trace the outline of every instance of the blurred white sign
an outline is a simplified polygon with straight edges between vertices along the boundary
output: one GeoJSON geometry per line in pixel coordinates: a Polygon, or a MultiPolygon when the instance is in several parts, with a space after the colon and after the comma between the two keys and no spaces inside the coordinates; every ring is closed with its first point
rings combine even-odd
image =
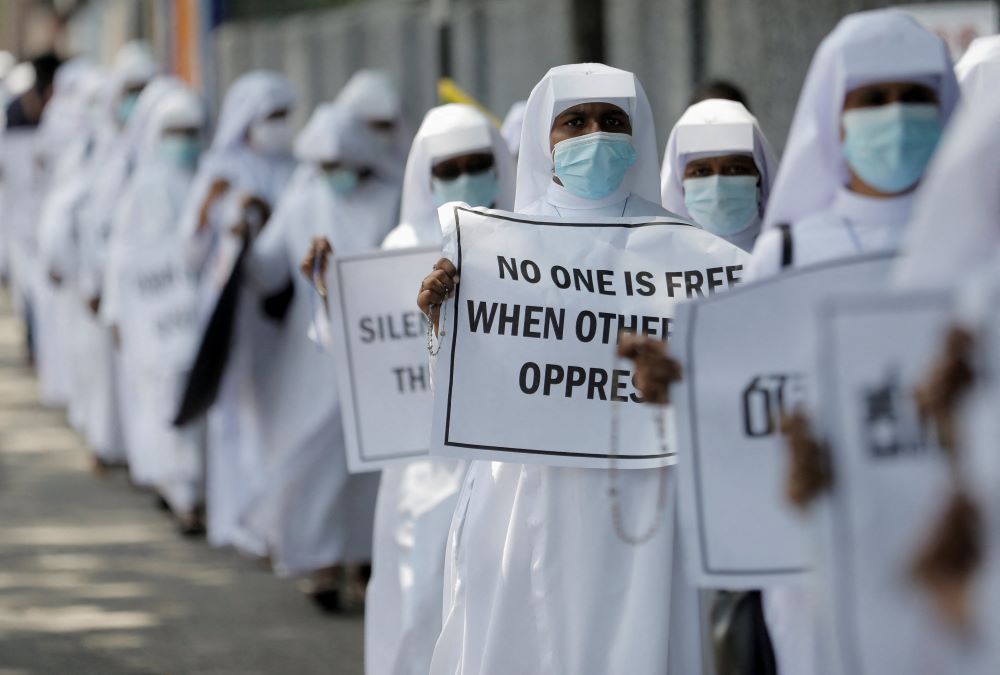
{"type": "Polygon", "coordinates": [[[929,29],[941,36],[948,45],[954,60],[958,60],[973,40],[980,37],[997,33],[998,27],[998,8],[996,2],[990,1],[980,2],[926,3],[900,6],[899,8],[911,14],[921,23],[929,29]]]}

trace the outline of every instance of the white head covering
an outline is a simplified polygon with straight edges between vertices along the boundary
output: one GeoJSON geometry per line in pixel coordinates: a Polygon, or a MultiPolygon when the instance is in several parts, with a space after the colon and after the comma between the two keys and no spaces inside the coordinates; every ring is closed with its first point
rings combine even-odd
{"type": "Polygon", "coordinates": [[[296,138],[294,149],[295,157],[301,162],[318,163],[346,160],[353,164],[370,166],[376,160],[376,153],[367,128],[359,122],[347,106],[336,102],[329,102],[318,105],[306,125],[296,138]]]}
{"type": "Polygon", "coordinates": [[[923,27],[907,13],[892,8],[855,13],[845,17],[820,45],[812,61],[798,104],[765,218],[765,229],[780,223],[793,223],[829,207],[840,188],[848,183],[849,173],[841,150],[840,121],[845,94],[850,90],[873,83],[917,79],[935,87],[938,94],[943,124],[947,122],[959,98],[959,92],[947,47],[941,39],[923,27]]]}
{"type": "Polygon", "coordinates": [[[248,130],[253,123],[264,119],[276,111],[293,106],[296,98],[294,87],[288,78],[277,72],[259,70],[244,74],[233,83],[227,92],[220,112],[217,130],[213,139],[211,147],[212,151],[224,152],[244,147],[248,130]]]}
{"type": "Polygon", "coordinates": [[[395,121],[395,128],[392,135],[391,151],[378,162],[380,173],[388,177],[398,179],[409,149],[411,134],[403,116],[402,105],[398,90],[387,73],[380,70],[364,69],[356,72],[350,79],[335,99],[337,103],[342,105],[358,119],[366,121],[395,121]]]}
{"type": "Polygon", "coordinates": [[[902,257],[897,268],[897,282],[905,287],[944,288],[959,284],[983,265],[995,265],[1000,246],[1000,148],[1000,87],[995,86],[988,96],[974,105],[964,105],[956,115],[930,165],[914,206],[914,217],[907,231],[902,257]]]}
{"type": "Polygon", "coordinates": [[[690,219],[684,200],[683,179],[685,169],[689,160],[698,157],[745,153],[752,156],[761,177],[761,203],[766,206],[777,169],[777,162],[767,140],[759,126],[756,118],[739,102],[720,99],[710,99],[693,104],[688,108],[673,128],[667,143],[663,164],[661,180],[662,203],[665,209],[690,219]]]}
{"type": "Polygon", "coordinates": [[[124,144],[130,161],[141,161],[140,157],[149,149],[150,127],[157,116],[161,105],[169,93],[186,87],[182,80],[173,76],[161,76],[153,79],[143,90],[136,102],[135,108],[126,125],[124,132],[124,144]]]}
{"type": "Polygon", "coordinates": [[[143,41],[130,41],[123,45],[116,54],[112,67],[112,74],[117,83],[119,91],[129,87],[146,84],[158,73],[159,67],[148,44],[143,41]]]}
{"type": "Polygon", "coordinates": [[[419,230],[429,227],[438,227],[437,207],[431,193],[431,170],[434,164],[448,158],[480,151],[492,153],[500,188],[496,203],[498,209],[510,209],[514,201],[514,173],[513,160],[495,125],[479,111],[469,105],[454,103],[432,108],[426,115],[415,137],[406,166],[401,207],[401,222],[419,230]]]}
{"type": "Polygon", "coordinates": [[[1000,34],[976,38],[970,45],[965,53],[955,66],[955,73],[961,86],[963,98],[967,101],[974,101],[983,96],[987,96],[996,91],[1000,84],[1000,34]]]}
{"type": "Polygon", "coordinates": [[[637,154],[637,161],[626,174],[625,181],[632,193],[650,202],[657,203],[659,199],[657,146],[651,109],[643,88],[636,77],[630,72],[595,63],[585,63],[560,66],[551,69],[533,89],[526,104],[517,171],[515,210],[519,211],[543,197],[552,181],[553,162],[549,138],[553,120],[565,109],[585,102],[607,102],[621,107],[630,117],[633,130],[632,142],[637,154]]]}
{"type": "Polygon", "coordinates": [[[207,112],[201,98],[190,88],[182,84],[163,89],[163,93],[157,97],[157,103],[145,126],[138,155],[138,162],[142,164],[159,159],[161,145],[165,130],[173,128],[191,128],[204,130],[207,120],[207,112]]]}
{"type": "Polygon", "coordinates": [[[511,106],[503,121],[501,128],[501,134],[513,155],[518,155],[522,129],[524,120],[527,101],[518,101],[511,106]]]}

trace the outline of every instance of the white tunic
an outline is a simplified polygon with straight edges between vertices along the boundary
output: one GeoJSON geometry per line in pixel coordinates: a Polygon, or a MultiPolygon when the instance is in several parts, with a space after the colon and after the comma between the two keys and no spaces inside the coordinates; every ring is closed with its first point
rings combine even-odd
{"type": "MultiPolygon", "coordinates": [[[[897,251],[901,243],[913,204],[913,194],[887,199],[867,197],[843,188],[838,191],[831,209],[810,216],[791,226],[792,248],[792,267],[799,268],[859,255],[897,251]]],[[[784,675],[806,675],[817,672],[816,627],[811,589],[801,585],[786,585],[765,590],[763,594],[765,616],[780,672],[784,675]]],[[[780,230],[772,227],[759,238],[748,267],[747,282],[781,274],[783,241],[780,230]]]]}
{"type": "MultiPolygon", "coordinates": [[[[676,480],[674,469],[666,469],[670,501],[660,527],[651,540],[637,547],[620,540],[612,524],[608,471],[478,461],[471,464],[451,526],[446,560],[444,624],[430,670],[435,675],[539,674],[700,673],[697,593],[684,582],[675,536],[676,480]]],[[[600,201],[580,200],[553,183],[543,199],[522,209],[521,213],[570,217],[627,217],[671,215],[659,206],[622,191],[600,201]]],[[[661,470],[628,470],[619,475],[624,523],[641,527],[655,516],[661,470]]]]}

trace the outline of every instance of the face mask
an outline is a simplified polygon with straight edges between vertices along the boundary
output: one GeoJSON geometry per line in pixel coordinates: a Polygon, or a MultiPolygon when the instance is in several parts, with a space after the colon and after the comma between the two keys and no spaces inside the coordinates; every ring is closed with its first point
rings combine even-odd
{"type": "Polygon", "coordinates": [[[558,142],[553,149],[554,172],[568,191],[577,196],[588,199],[601,199],[614,193],[621,185],[628,170],[638,159],[629,134],[598,132],[558,142]]]}
{"type": "Polygon", "coordinates": [[[123,125],[129,120],[135,108],[139,95],[134,93],[125,96],[119,104],[117,115],[119,122],[123,125]]]}
{"type": "Polygon", "coordinates": [[[250,129],[250,143],[254,149],[266,155],[281,155],[289,153],[292,145],[292,130],[285,119],[273,119],[256,122],[250,129]]]}
{"type": "Polygon", "coordinates": [[[162,155],[171,165],[184,170],[192,170],[196,167],[201,151],[201,144],[197,139],[177,136],[168,136],[162,140],[161,149],[162,155]]]}
{"type": "Polygon", "coordinates": [[[474,174],[462,174],[453,180],[446,180],[432,177],[432,192],[437,207],[449,202],[458,201],[464,202],[472,206],[490,207],[494,204],[499,192],[499,185],[496,173],[492,170],[487,170],[474,174]]]}
{"type": "Polygon", "coordinates": [[[719,236],[731,236],[743,231],[759,221],[760,214],[758,178],[754,176],[714,176],[691,178],[683,180],[685,204],[691,216],[700,227],[719,236]]]}
{"type": "Polygon", "coordinates": [[[903,104],[895,103],[882,106],[849,110],[841,115],[844,130],[843,153],[852,170],[862,181],[881,192],[898,193],[914,186],[922,176],[942,133],[939,108],[932,104],[903,104]]]}
{"type": "Polygon", "coordinates": [[[324,173],[329,187],[337,194],[343,196],[349,194],[355,190],[360,182],[360,178],[357,172],[353,170],[344,168],[338,168],[324,173]]]}

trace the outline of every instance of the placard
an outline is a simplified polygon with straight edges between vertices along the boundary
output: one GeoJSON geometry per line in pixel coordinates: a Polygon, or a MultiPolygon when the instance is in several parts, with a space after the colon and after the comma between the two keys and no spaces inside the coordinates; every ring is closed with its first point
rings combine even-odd
{"type": "Polygon", "coordinates": [[[577,467],[608,467],[613,457],[619,468],[649,468],[673,464],[678,453],[656,423],[654,407],[643,405],[632,381],[631,364],[616,361],[615,352],[619,331],[637,332],[665,340],[671,335],[676,306],[692,298],[714,296],[739,283],[747,254],[725,241],[687,223],[666,219],[597,219],[590,223],[456,207],[441,210],[446,251],[455,251],[461,278],[453,299],[446,303],[442,348],[437,360],[433,452],[464,458],[577,467]]]}
{"type": "Polygon", "coordinates": [[[689,461],[680,461],[681,522],[689,574],[697,586],[735,589],[756,588],[793,579],[809,568],[803,520],[784,497],[787,449],[780,433],[781,420],[797,406],[811,411],[815,397],[811,376],[816,342],[814,316],[820,301],[834,292],[868,291],[884,287],[892,258],[888,255],[874,255],[798,269],[748,285],[735,292],[681,306],[677,321],[678,333],[671,350],[682,362],[685,378],[672,389],[671,398],[676,408],[678,443],[689,461]]]}
{"type": "Polygon", "coordinates": [[[337,384],[341,402],[349,470],[355,472],[376,470],[390,462],[427,455],[429,449],[433,403],[427,342],[427,321],[415,303],[421,282],[442,254],[437,246],[372,252],[333,258],[327,274],[331,313],[330,339],[327,343],[337,361],[337,384]]]}

